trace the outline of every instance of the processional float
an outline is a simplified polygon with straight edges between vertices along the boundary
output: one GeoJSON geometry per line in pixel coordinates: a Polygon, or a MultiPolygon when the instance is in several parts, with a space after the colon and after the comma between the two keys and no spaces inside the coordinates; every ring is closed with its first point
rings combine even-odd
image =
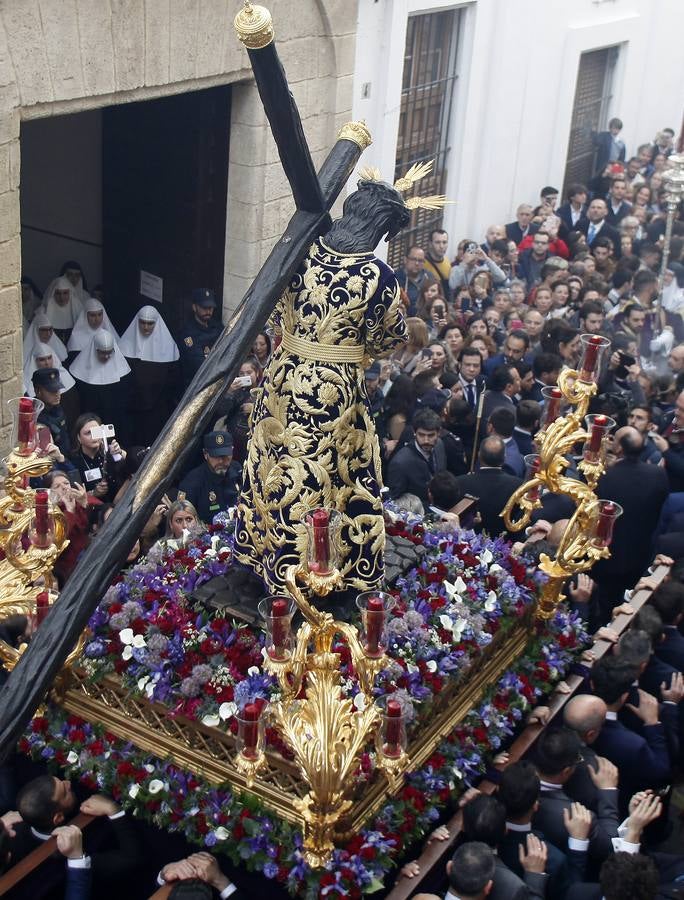
{"type": "MultiPolygon", "coordinates": [[[[130,694],[114,675],[94,684],[78,664],[85,625],[161,496],[186,462],[219,397],[235,375],[241,361],[313,241],[330,227],[328,211],[371,138],[363,123],[349,123],[341,129],[337,143],[316,176],[297,112],[275,49],[271,18],[266,10],[246,2],[234,25],[248,51],[260,92],[297,205],[296,213],[124,496],[76,568],[56,603],[50,569],[67,542],[61,510],[25,484],[28,478],[45,474],[51,466],[36,447],[35,435],[38,400],[17,400],[17,449],[6,459],[5,497],[0,503],[5,558],[0,565],[0,615],[22,611],[39,624],[29,644],[16,649],[0,645],[0,656],[11,674],[1,693],[0,754],[9,754],[30,718],[51,690],[54,702],[156,756],[164,756],[215,784],[227,783],[256,796],[277,815],[303,828],[306,861],[314,867],[327,863],[336,843],[356,833],[402,786],[404,773],[424,764],[490,686],[523,651],[531,636],[531,623],[523,621],[490,646],[476,667],[441,695],[428,726],[408,738],[401,706],[390,698],[380,707],[373,694],[374,679],[387,665],[385,626],[394,599],[381,589],[359,593],[357,625],[335,620],[318,602],[341,585],[338,510],[312,508],[305,518],[306,541],[301,561],[287,570],[285,593],[264,598],[259,607],[266,636],[263,669],[276,677],[281,697],[264,712],[249,703],[237,713],[237,733],[170,715],[165,706],[130,694]],[[363,701],[354,703],[341,691],[340,645],[346,644],[363,701]],[[371,782],[356,786],[351,778],[363,750],[373,746],[379,768],[371,782]],[[286,756],[263,744],[265,716],[290,752],[286,756]],[[293,630],[296,613],[301,623],[293,630]]],[[[542,488],[569,495],[577,506],[554,560],[544,556],[539,567],[549,576],[535,615],[541,619],[552,616],[567,578],[606,554],[618,506],[597,499],[594,490],[603,469],[606,438],[614,422],[606,417],[585,415],[594,395],[605,339],[583,335],[584,355],[578,371],[565,370],[548,399],[536,457],[529,460],[530,478],[511,499],[504,514],[511,530],[522,529],[541,502],[542,488]],[[567,475],[571,451],[583,440],[582,480],[567,475]]]]}

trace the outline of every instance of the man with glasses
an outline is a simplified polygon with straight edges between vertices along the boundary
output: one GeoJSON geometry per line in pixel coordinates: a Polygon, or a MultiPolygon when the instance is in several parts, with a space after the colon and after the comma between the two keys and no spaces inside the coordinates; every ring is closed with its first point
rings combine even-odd
{"type": "Polygon", "coordinates": [[[407,250],[404,260],[404,267],[396,270],[395,275],[401,288],[406,292],[409,301],[408,316],[416,316],[417,304],[420,291],[427,281],[436,280],[424,269],[425,259],[425,253],[418,245],[412,245],[407,250]]]}
{"type": "Polygon", "coordinates": [[[549,257],[549,235],[540,231],[534,235],[533,240],[532,247],[522,252],[519,258],[519,274],[526,281],[528,293],[534,287],[541,282],[541,271],[544,264],[549,257]]]}

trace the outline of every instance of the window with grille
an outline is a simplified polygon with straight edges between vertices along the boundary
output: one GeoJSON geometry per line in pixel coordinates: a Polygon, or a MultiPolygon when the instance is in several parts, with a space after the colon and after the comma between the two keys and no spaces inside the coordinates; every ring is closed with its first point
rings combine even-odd
{"type": "Polygon", "coordinates": [[[591,138],[591,131],[604,130],[607,126],[609,107],[612,96],[612,74],[618,57],[619,47],[611,47],[581,54],[578,71],[564,181],[563,195],[570,184],[577,182],[586,184],[594,174],[595,150],[591,138]]]}
{"type": "MultiPolygon", "coordinates": [[[[423,194],[444,194],[446,184],[450,149],[448,139],[457,71],[458,51],[462,26],[463,10],[454,9],[413,16],[408,19],[402,86],[400,121],[396,156],[395,179],[401,177],[413,163],[434,159],[433,173],[417,183],[416,190],[423,194]]],[[[389,244],[388,261],[395,269],[401,267],[405,249],[412,244],[427,247],[430,230],[442,225],[442,212],[438,210],[413,210],[410,227],[389,244]]]]}

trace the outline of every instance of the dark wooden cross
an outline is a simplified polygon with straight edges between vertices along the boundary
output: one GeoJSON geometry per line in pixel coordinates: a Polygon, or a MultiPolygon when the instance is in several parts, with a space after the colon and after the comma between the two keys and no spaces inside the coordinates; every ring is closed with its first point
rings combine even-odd
{"type": "MultiPolygon", "coordinates": [[[[4,760],[13,749],[36,708],[42,702],[92,614],[162,496],[190,458],[193,448],[210,420],[217,402],[239,371],[240,364],[314,240],[330,228],[329,211],[347,181],[369,139],[364,141],[364,127],[352,124],[345,126],[317,175],[303,131],[301,120],[276,49],[269,23],[238,33],[246,45],[260,94],[296,204],[296,211],[206,360],[201,367],[114,511],[83,555],[54,606],[0,692],[0,761],[4,760]]],[[[245,11],[248,20],[258,8],[245,11]]]]}

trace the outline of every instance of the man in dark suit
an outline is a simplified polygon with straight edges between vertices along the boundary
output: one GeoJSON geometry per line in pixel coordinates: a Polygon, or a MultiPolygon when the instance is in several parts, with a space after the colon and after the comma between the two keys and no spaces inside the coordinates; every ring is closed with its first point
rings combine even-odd
{"type": "Polygon", "coordinates": [[[616,767],[608,760],[598,756],[593,747],[593,743],[600,733],[606,718],[607,708],[604,700],[590,694],[579,694],[571,699],[565,706],[563,712],[564,725],[578,735],[581,741],[580,758],[572,775],[565,785],[565,791],[571,799],[581,803],[593,812],[597,814],[601,798],[601,791],[613,791],[613,806],[617,807],[617,790],[619,774],[616,767]]]}
{"type": "Polygon", "coordinates": [[[651,601],[653,607],[659,614],[663,623],[663,635],[661,641],[655,645],[655,653],[662,660],[679,671],[684,671],[684,636],[680,633],[679,628],[684,612],[684,585],[675,581],[670,581],[659,586],[652,596],[651,601]]]}
{"type": "MultiPolygon", "coordinates": [[[[538,828],[557,846],[562,846],[567,839],[564,821],[571,809],[573,801],[563,788],[571,777],[581,759],[582,745],[578,734],[566,728],[549,728],[543,732],[536,745],[535,758],[541,782],[540,806],[533,818],[533,825],[538,828]]],[[[617,773],[612,770],[608,773],[597,774],[598,810],[592,817],[587,850],[592,860],[604,860],[612,851],[612,838],[617,837],[619,823],[615,785],[609,782],[617,780],[617,773]]]]}
{"type": "Polygon", "coordinates": [[[511,408],[500,406],[493,411],[487,422],[486,428],[489,435],[496,435],[503,440],[505,448],[505,456],[503,470],[522,479],[525,474],[525,464],[517,444],[513,437],[516,419],[515,411],[511,408]]]}
{"type": "Polygon", "coordinates": [[[652,859],[640,853],[621,851],[614,854],[607,859],[601,868],[599,883],[579,883],[571,886],[564,900],[623,900],[630,897],[646,897],[658,900],[678,895],[667,892],[661,893],[659,886],[660,879],[657,867],[652,859]]]}
{"type": "Polygon", "coordinates": [[[518,206],[516,213],[516,221],[509,223],[505,226],[506,234],[507,239],[512,240],[518,245],[528,234],[535,232],[536,228],[530,225],[533,214],[533,207],[529,204],[523,203],[518,206]]]}
{"type": "Polygon", "coordinates": [[[579,183],[569,185],[567,192],[567,202],[561,206],[556,210],[556,214],[560,217],[562,222],[568,231],[577,230],[579,221],[586,215],[588,190],[586,186],[579,183]]]}
{"type": "Polygon", "coordinates": [[[501,406],[514,410],[516,403],[515,399],[520,390],[521,382],[519,373],[513,365],[503,365],[494,370],[488,380],[488,389],[485,394],[482,409],[481,423],[485,424],[494,410],[501,406]]]}
{"type": "Polygon", "coordinates": [[[613,254],[615,259],[621,258],[621,241],[619,231],[607,222],[608,209],[606,201],[597,197],[591,201],[587,210],[587,216],[578,222],[577,230],[581,231],[586,235],[588,247],[592,249],[596,240],[600,236],[607,237],[612,241],[614,250],[613,254]]]}
{"type": "Polygon", "coordinates": [[[467,493],[479,498],[478,509],[481,519],[481,528],[493,536],[500,534],[505,528],[501,513],[509,498],[522,483],[522,479],[508,474],[502,470],[505,458],[505,448],[503,440],[495,435],[483,439],[478,455],[480,466],[478,471],[461,476],[457,480],[462,496],[467,493]]]}
{"type": "Polygon", "coordinates": [[[516,424],[514,428],[513,437],[522,456],[537,453],[533,438],[539,429],[542,410],[540,402],[530,399],[524,399],[519,402],[516,408],[516,424]]]}
{"type": "Polygon", "coordinates": [[[611,186],[607,199],[607,209],[608,207],[607,221],[610,225],[617,228],[622,219],[631,213],[632,209],[632,204],[625,199],[627,187],[626,181],[623,176],[617,176],[612,179],[611,186]]]}
{"type": "Polygon", "coordinates": [[[478,841],[471,841],[459,846],[447,864],[446,869],[449,880],[449,888],[445,900],[456,900],[460,897],[480,897],[489,896],[492,890],[495,873],[495,855],[492,849],[485,843],[478,841]]]}
{"type": "Polygon", "coordinates": [[[609,121],[608,131],[601,132],[591,131],[592,142],[596,150],[596,156],[594,172],[601,173],[609,162],[625,163],[626,151],[624,142],[618,137],[623,125],[622,121],[615,117],[609,121]]]}
{"type": "Polygon", "coordinates": [[[658,523],[662,507],[668,495],[668,479],[662,468],[642,462],[640,458],[644,447],[644,437],[634,428],[627,426],[616,431],[613,446],[620,459],[598,481],[597,496],[619,504],[624,511],[616,523],[613,535],[610,558],[599,560],[592,569],[591,577],[597,582],[600,612],[603,621],[609,621],[611,608],[621,600],[625,590],[634,586],[652,559],[652,536],[658,523]]]}
{"type": "Polygon", "coordinates": [[[529,349],[529,336],[522,328],[511,330],[507,335],[501,352],[494,355],[486,361],[484,368],[485,374],[488,376],[492,374],[495,369],[503,365],[512,365],[523,360],[527,361],[527,356],[529,349]]]}
{"type": "Polygon", "coordinates": [[[637,667],[639,687],[662,702],[669,696],[673,681],[682,676],[677,669],[657,657],[653,651],[654,644],[659,641],[663,631],[662,621],[656,610],[647,605],[640,610],[638,622],[634,621],[632,627],[622,634],[613,651],[637,667]],[[643,624],[649,624],[651,628],[650,632],[641,629],[643,624]],[[654,640],[650,633],[655,633],[659,636],[654,640]]]}
{"type": "Polygon", "coordinates": [[[391,499],[396,499],[405,494],[417,495],[426,507],[429,502],[428,485],[433,475],[447,469],[446,454],[439,434],[442,426],[441,417],[430,408],[419,409],[413,418],[414,440],[395,452],[388,463],[386,481],[391,499]]]}
{"type": "Polygon", "coordinates": [[[459,354],[459,380],[463,388],[464,399],[473,411],[477,410],[480,397],[485,389],[485,380],[482,374],[482,356],[476,348],[465,347],[459,354]]]}

